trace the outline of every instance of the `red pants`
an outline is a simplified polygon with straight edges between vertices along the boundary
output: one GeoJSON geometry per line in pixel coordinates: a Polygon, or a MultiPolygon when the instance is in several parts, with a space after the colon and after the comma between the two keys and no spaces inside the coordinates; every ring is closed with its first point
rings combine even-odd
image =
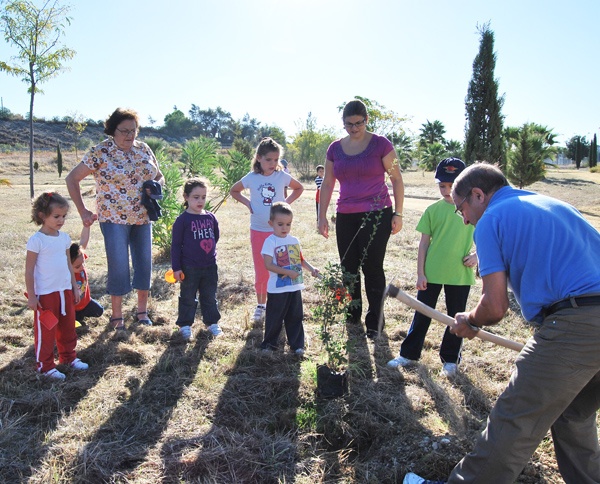
{"type": "Polygon", "coordinates": [[[61,315],[61,301],[60,292],[55,292],[45,295],[39,296],[39,302],[43,309],[50,310],[58,319],[57,325],[49,331],[39,320],[39,311],[34,312],[34,339],[37,371],[44,373],[55,368],[54,355],[54,349],[55,341],[58,351],[60,364],[70,364],[76,357],[76,351],[77,335],[75,329],[75,312],[73,292],[65,289],[64,294],[65,315],[61,315]]]}

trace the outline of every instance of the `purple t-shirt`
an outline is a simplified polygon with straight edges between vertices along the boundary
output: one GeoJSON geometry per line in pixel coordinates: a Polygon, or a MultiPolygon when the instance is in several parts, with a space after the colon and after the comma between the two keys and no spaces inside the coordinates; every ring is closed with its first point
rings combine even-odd
{"type": "Polygon", "coordinates": [[[212,212],[206,212],[203,214],[192,214],[186,211],[177,218],[172,227],[171,264],[173,271],[181,270],[183,265],[197,268],[210,266],[216,264],[216,244],[219,239],[219,228],[217,220],[212,212]]]}
{"type": "Polygon", "coordinates": [[[387,138],[373,134],[369,143],[364,151],[356,155],[348,155],[343,151],[340,140],[334,141],[328,148],[326,158],[334,163],[334,175],[340,185],[340,191],[337,206],[337,213],[358,213],[379,210],[392,206],[391,200],[385,178],[385,170],[382,159],[393,150],[393,146],[387,138]]]}

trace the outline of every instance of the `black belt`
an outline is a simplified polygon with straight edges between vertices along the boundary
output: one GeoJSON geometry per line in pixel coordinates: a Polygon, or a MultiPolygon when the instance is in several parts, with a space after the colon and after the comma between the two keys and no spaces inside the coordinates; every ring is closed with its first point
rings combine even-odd
{"type": "Polygon", "coordinates": [[[575,297],[559,301],[553,304],[543,311],[544,317],[546,317],[559,311],[565,309],[572,308],[576,308],[582,306],[591,306],[600,305],[600,296],[581,296],[579,297],[575,297]]]}

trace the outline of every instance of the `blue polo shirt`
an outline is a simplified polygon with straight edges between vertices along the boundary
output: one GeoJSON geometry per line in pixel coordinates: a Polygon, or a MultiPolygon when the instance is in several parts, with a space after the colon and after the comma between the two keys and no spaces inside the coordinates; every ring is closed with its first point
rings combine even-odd
{"type": "Polygon", "coordinates": [[[553,198],[507,186],[500,189],[492,197],[486,210],[477,224],[474,234],[481,276],[503,271],[507,273],[509,285],[521,307],[523,316],[529,321],[540,323],[542,319],[541,311],[555,302],[574,296],[592,293],[600,293],[600,234],[573,206],[553,198]]]}

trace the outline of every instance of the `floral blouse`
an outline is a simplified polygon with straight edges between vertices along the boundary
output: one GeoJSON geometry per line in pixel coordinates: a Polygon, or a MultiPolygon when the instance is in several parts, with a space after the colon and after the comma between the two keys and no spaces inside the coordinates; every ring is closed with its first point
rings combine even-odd
{"type": "Polygon", "coordinates": [[[157,160],[149,146],[145,143],[136,140],[129,152],[125,152],[118,148],[113,139],[109,138],[94,147],[83,157],[82,162],[85,166],[92,170],[96,185],[96,193],[97,213],[99,222],[106,222],[130,225],[140,225],[150,223],[146,208],[141,204],[142,186],[145,181],[154,180],[159,172],[157,160]]]}

